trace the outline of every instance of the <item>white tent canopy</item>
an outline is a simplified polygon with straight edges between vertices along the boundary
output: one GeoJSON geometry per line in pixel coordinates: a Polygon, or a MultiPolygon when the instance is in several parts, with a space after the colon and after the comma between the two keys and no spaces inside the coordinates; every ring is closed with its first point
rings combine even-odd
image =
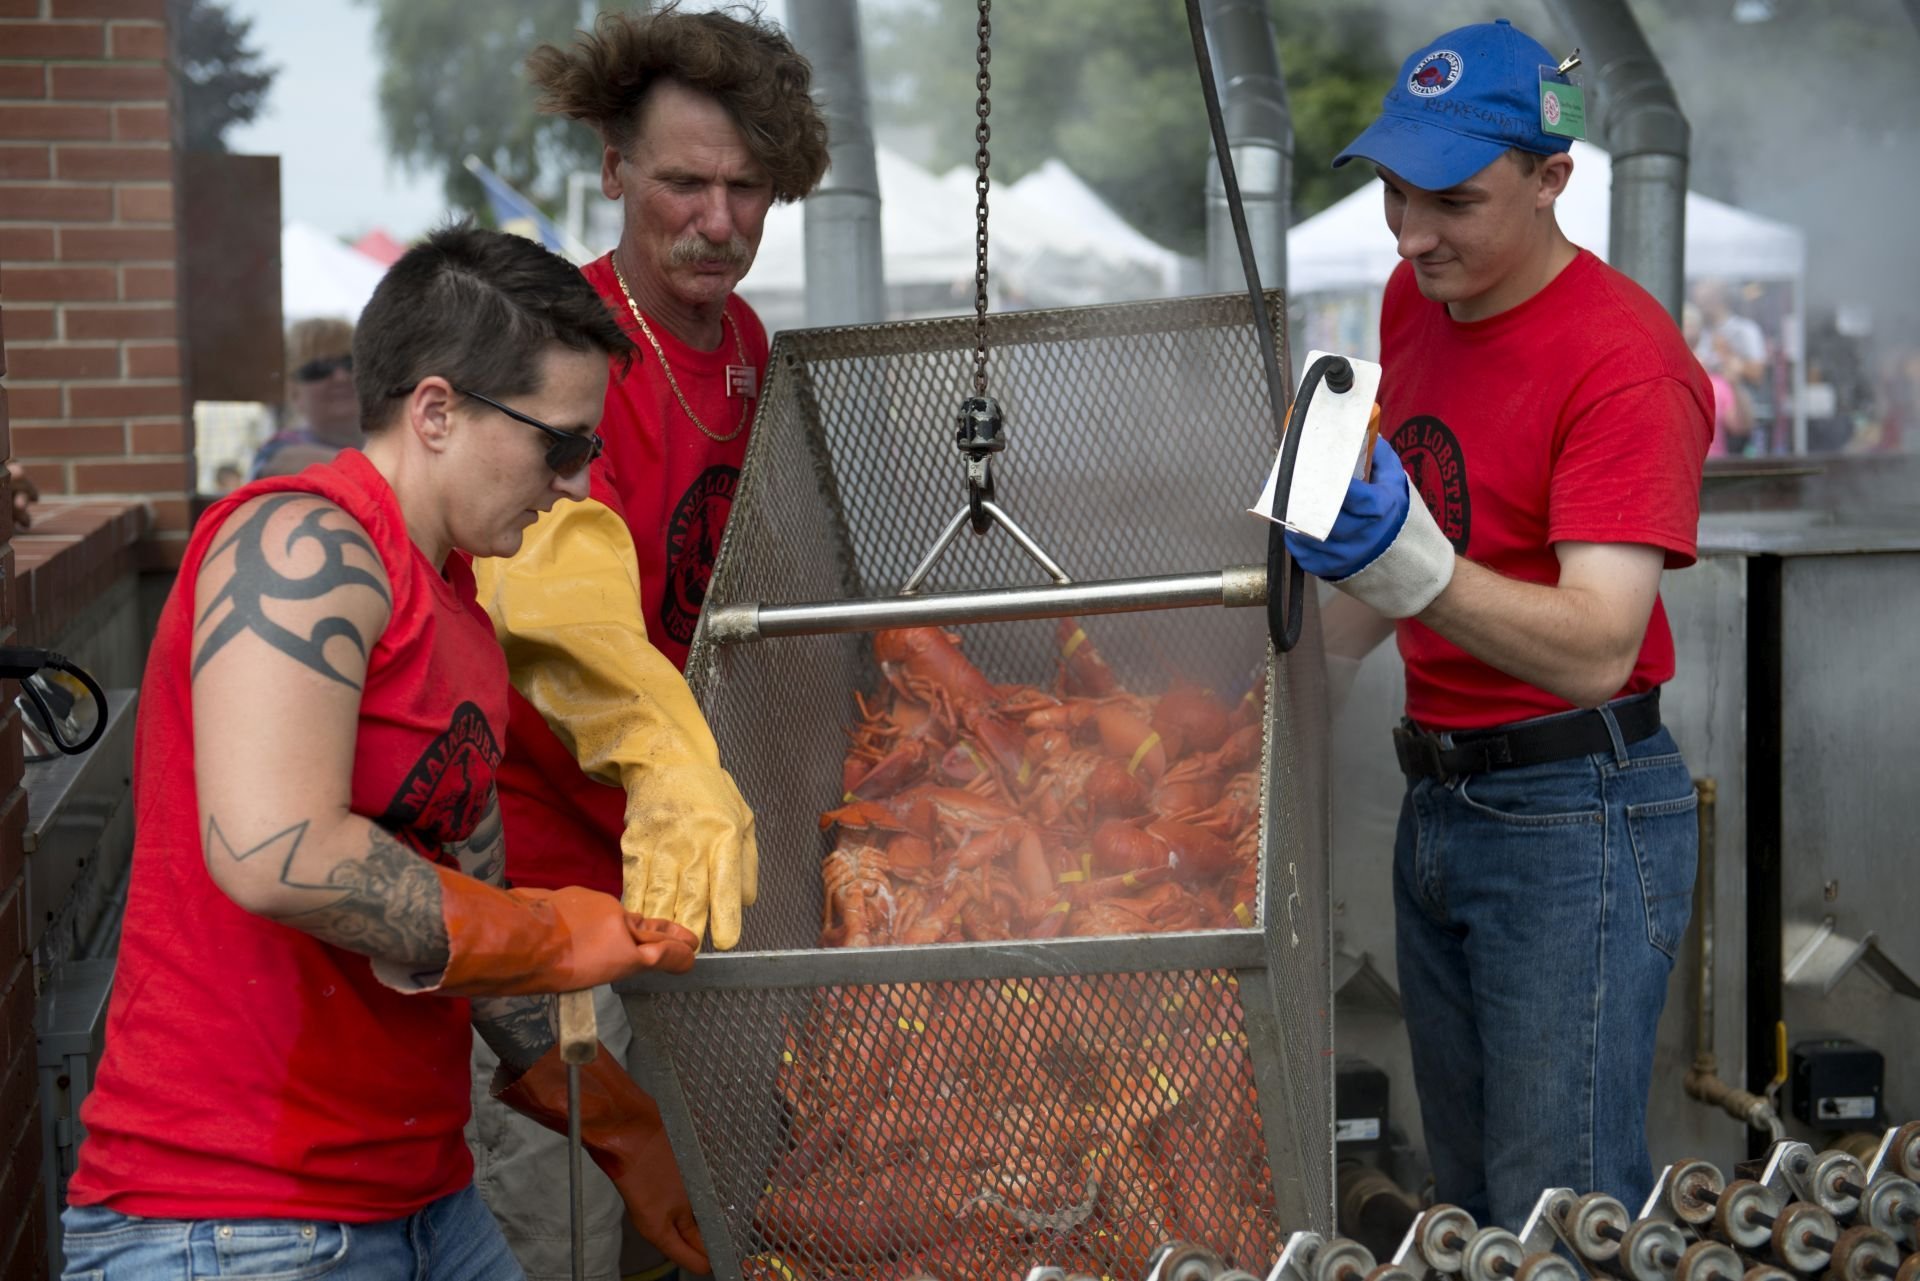
{"type": "MultiPolygon", "coordinates": [[[[993,186],[989,198],[992,269],[999,282],[1018,284],[1022,276],[1043,270],[1059,273],[1077,263],[1086,273],[1140,273],[1171,292],[1177,279],[1179,256],[1133,229],[1060,161],[1051,160],[1016,183],[993,186]]],[[[975,268],[975,198],[972,169],[957,169],[939,178],[884,147],[875,150],[881,205],[883,268],[887,285],[949,285],[969,287],[975,268]]],[[[770,210],[755,264],[740,288],[743,294],[801,291],[804,287],[804,215],[801,203],[770,210]]]]}
{"type": "MultiPolygon", "coordinates": [[[[1400,259],[1384,220],[1382,185],[1377,179],[1317,215],[1293,227],[1288,234],[1288,287],[1294,295],[1340,290],[1363,290],[1382,287],[1400,259]]],[[[1805,236],[1799,229],[1755,215],[1690,191],[1686,196],[1685,269],[1688,278],[1719,277],[1746,280],[1799,280],[1804,276],[1806,256],[1805,236]]],[[[1610,156],[1597,146],[1577,141],[1573,145],[1574,175],[1555,207],[1559,222],[1569,239],[1605,259],[1609,249],[1610,156]]]]}
{"type": "Polygon", "coordinates": [[[387,269],[379,262],[341,242],[335,237],[301,222],[290,222],[283,227],[281,246],[282,307],[285,324],[318,317],[339,317],[355,322],[387,269]]]}

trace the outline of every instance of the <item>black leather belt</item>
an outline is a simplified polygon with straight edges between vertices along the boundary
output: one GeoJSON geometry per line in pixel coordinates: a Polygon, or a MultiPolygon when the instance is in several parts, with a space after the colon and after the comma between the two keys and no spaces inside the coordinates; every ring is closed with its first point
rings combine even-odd
{"type": "MultiPolygon", "coordinates": [[[[1613,749],[1612,737],[1598,708],[1495,729],[1455,732],[1452,747],[1443,746],[1441,736],[1422,731],[1407,721],[1393,731],[1396,752],[1402,772],[1409,778],[1453,779],[1487,771],[1537,765],[1613,749]]],[[[1625,742],[1629,745],[1651,736],[1661,728],[1658,688],[1608,704],[1625,742]]]]}

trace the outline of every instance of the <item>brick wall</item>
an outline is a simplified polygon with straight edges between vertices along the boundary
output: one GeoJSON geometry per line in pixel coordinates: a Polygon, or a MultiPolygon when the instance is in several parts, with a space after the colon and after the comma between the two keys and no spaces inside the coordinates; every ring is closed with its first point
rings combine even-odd
{"type": "Polygon", "coordinates": [[[0,267],[5,271],[13,452],[46,495],[117,495],[148,499],[155,519],[148,563],[173,564],[184,544],[192,485],[190,413],[181,376],[172,133],[163,0],[0,0],[0,267]]]}
{"type": "MultiPolygon", "coordinates": [[[[26,944],[24,830],[27,814],[22,779],[21,734],[18,713],[12,710],[17,685],[0,681],[0,705],[9,710],[0,720],[0,1279],[13,1281],[46,1277],[45,1225],[42,1213],[40,1120],[34,1026],[35,975],[26,944]]],[[[11,496],[0,473],[0,643],[14,642],[14,550],[11,546],[11,496]]],[[[6,330],[9,319],[4,306],[7,278],[0,268],[0,456],[8,452],[10,428],[6,330]]]]}
{"type": "MultiPolygon", "coordinates": [[[[148,541],[149,564],[175,561],[189,522],[191,434],[178,345],[173,132],[163,0],[0,0],[0,361],[0,451],[22,460],[44,495],[112,495],[147,500],[157,534],[148,541]]],[[[0,854],[0,1281],[37,1281],[46,1275],[34,1034],[34,972],[24,944],[20,735],[10,682],[0,692],[0,854]]],[[[0,513],[0,637],[14,633],[14,549],[6,543],[11,525],[0,513]]]]}

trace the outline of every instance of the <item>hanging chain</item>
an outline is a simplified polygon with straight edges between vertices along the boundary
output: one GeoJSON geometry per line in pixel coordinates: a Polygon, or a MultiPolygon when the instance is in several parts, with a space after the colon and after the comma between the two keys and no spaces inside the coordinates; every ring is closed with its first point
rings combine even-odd
{"type": "Polygon", "coordinates": [[[979,0],[978,38],[976,83],[978,88],[976,138],[977,193],[976,270],[976,298],[974,390],[976,395],[984,397],[987,387],[987,352],[986,325],[988,274],[988,203],[990,154],[987,146],[992,133],[988,121],[990,110],[990,0],[979,0]]]}

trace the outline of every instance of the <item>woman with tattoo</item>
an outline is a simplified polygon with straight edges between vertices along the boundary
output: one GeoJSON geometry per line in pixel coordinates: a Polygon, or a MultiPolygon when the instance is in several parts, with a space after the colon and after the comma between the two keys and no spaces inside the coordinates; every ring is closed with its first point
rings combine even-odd
{"type": "MultiPolygon", "coordinates": [[[[585,494],[610,364],[634,352],[590,285],[567,263],[519,237],[458,227],[437,233],[394,265],[367,307],[354,340],[354,371],[367,444],[295,476],[256,482],[212,506],[197,526],[152,646],[139,707],[134,864],[102,1066],[82,1112],[87,1131],[64,1219],[68,1274],[113,1280],[194,1275],[454,1279],[518,1278],[523,1274],[477,1194],[464,1134],[473,1029],[499,1054],[496,1094],[548,1125],[565,1126],[564,1070],[553,1047],[549,994],[592,987],[647,968],[687,969],[696,940],[678,925],[633,917],[604,892],[507,889],[493,778],[507,721],[507,667],[475,595],[468,557],[510,555],[542,511],[585,494]]],[[[644,1234],[679,1263],[704,1271],[704,1255],[656,1108],[603,1053],[584,1071],[584,1138],[644,1234]]]]}

